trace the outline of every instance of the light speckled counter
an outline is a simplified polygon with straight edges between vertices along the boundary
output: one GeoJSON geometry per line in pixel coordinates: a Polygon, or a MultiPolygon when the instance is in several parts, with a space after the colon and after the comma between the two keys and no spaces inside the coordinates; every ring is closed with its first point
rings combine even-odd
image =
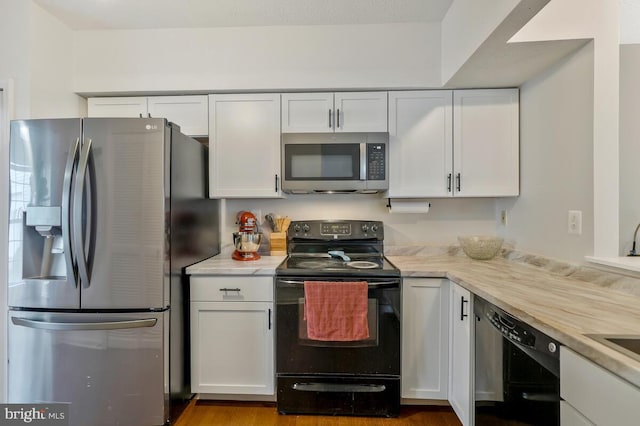
{"type": "Polygon", "coordinates": [[[186,273],[190,275],[275,275],[275,268],[284,260],[286,256],[263,256],[259,259],[254,261],[238,261],[231,258],[231,252],[215,256],[193,265],[186,269],[186,273]]]}
{"type": "Polygon", "coordinates": [[[499,258],[489,261],[477,261],[461,256],[445,256],[388,256],[389,260],[402,271],[402,277],[446,277],[530,324],[563,344],[635,385],[640,387],[640,362],[628,357],[589,338],[585,334],[629,334],[640,335],[640,296],[620,291],[547,270],[541,267],[499,258]]]}

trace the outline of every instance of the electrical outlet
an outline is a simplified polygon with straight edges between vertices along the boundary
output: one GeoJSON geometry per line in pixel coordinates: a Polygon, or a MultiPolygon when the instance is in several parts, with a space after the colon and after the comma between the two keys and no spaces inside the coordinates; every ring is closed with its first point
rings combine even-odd
{"type": "Polygon", "coordinates": [[[582,212],[578,210],[569,210],[568,213],[568,233],[571,234],[581,235],[582,231],[582,212]]]}
{"type": "Polygon", "coordinates": [[[507,211],[505,210],[501,210],[500,221],[502,226],[507,226],[507,211]]]}

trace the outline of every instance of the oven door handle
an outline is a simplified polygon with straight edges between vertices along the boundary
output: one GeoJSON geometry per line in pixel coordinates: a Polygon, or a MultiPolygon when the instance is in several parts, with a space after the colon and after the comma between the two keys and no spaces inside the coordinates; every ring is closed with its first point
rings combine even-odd
{"type": "MultiPolygon", "coordinates": [[[[399,286],[400,282],[399,280],[391,280],[387,281],[368,282],[368,288],[376,288],[392,286],[399,286]]],[[[277,286],[282,287],[289,287],[300,286],[304,285],[305,281],[299,280],[295,280],[277,279],[277,286]],[[279,285],[283,283],[285,285],[279,285]]],[[[332,281],[330,280],[324,280],[327,281],[332,281]]],[[[340,282],[339,280],[335,282],[340,282]]]]}

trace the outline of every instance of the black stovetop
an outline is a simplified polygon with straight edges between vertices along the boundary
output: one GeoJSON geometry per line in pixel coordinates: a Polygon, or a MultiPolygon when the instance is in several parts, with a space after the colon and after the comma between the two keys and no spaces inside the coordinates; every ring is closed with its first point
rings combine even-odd
{"type": "Polygon", "coordinates": [[[384,257],[382,236],[384,232],[382,222],[370,221],[297,221],[290,224],[288,235],[288,256],[282,264],[276,270],[277,275],[298,276],[308,277],[312,276],[325,277],[330,276],[361,277],[400,277],[400,271],[384,257]],[[343,253],[348,259],[343,259],[338,256],[328,254],[334,250],[343,253]],[[372,233],[371,227],[377,232],[372,233]]]}

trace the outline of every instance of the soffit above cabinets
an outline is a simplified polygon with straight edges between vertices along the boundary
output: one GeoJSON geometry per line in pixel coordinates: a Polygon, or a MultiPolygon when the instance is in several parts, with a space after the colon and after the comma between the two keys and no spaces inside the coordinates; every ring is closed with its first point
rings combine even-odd
{"type": "Polygon", "coordinates": [[[139,29],[166,28],[200,28],[223,27],[300,25],[344,25],[423,22],[440,22],[454,0],[322,0],[190,0],[186,2],[171,0],[33,0],[39,5],[74,30],[139,29]]]}

